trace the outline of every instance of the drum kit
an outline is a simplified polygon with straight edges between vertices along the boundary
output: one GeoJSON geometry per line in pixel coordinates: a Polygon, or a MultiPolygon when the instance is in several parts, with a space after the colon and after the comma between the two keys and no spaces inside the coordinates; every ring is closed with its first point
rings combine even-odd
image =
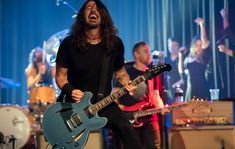
{"type": "MultiPolygon", "coordinates": [[[[0,104],[0,117],[1,121],[0,126],[0,149],[11,149],[9,148],[18,149],[33,149],[37,148],[37,141],[36,135],[38,131],[41,131],[41,122],[44,111],[46,110],[48,106],[56,101],[56,90],[51,85],[41,84],[27,90],[29,95],[28,102],[28,106],[25,107],[23,106],[7,104],[0,104]]],[[[44,42],[44,46],[43,47],[46,53],[46,57],[48,61],[51,65],[54,65],[57,52],[60,44],[63,39],[69,34],[69,30],[65,29],[51,36],[48,40],[44,42]]],[[[20,83],[14,80],[6,78],[0,78],[0,89],[7,88],[13,88],[20,87],[20,83]]]]}

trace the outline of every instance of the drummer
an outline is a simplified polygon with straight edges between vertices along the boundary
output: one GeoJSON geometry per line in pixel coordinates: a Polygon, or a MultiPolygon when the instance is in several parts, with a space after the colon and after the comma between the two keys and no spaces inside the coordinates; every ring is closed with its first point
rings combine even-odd
{"type": "Polygon", "coordinates": [[[50,86],[54,86],[55,71],[55,67],[50,66],[46,59],[44,55],[45,55],[42,49],[43,48],[37,47],[31,50],[29,57],[29,64],[25,70],[27,78],[27,88],[29,89],[31,88],[45,85],[50,86]]]}

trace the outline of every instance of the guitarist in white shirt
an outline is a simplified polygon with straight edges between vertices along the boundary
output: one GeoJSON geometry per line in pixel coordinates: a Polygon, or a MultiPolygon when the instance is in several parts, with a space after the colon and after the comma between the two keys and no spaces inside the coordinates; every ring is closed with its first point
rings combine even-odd
{"type": "MultiPolygon", "coordinates": [[[[158,76],[153,79],[145,82],[144,82],[138,86],[133,95],[134,96],[126,95],[124,97],[117,101],[119,105],[120,108],[124,111],[135,111],[140,110],[144,105],[144,110],[146,110],[146,108],[163,107],[164,105],[159,93],[160,87],[160,77],[158,76]]],[[[140,139],[142,144],[144,147],[144,149],[160,149],[161,147],[160,131],[159,128],[158,118],[156,114],[151,115],[143,117],[140,119],[143,125],[138,127],[134,127],[140,139]]],[[[134,78],[137,76],[141,75],[148,69],[148,65],[152,64],[151,63],[151,55],[149,46],[144,42],[140,42],[135,44],[132,50],[132,51],[135,61],[134,65],[130,66],[127,70],[127,72],[132,80],[134,78]]],[[[114,92],[119,89],[122,85],[120,83],[116,83],[114,89],[113,87],[113,92],[114,92]]],[[[167,110],[163,110],[164,112],[167,112],[167,110]]]]}

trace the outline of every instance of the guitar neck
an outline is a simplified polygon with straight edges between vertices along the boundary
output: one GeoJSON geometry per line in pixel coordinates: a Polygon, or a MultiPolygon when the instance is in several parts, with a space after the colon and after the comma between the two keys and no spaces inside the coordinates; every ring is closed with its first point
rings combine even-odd
{"type": "MultiPolygon", "coordinates": [[[[135,118],[146,116],[151,115],[156,113],[160,113],[163,109],[164,108],[154,108],[156,109],[152,109],[141,111],[139,111],[133,112],[135,118]]],[[[182,104],[178,104],[165,107],[166,108],[170,111],[171,111],[178,108],[185,106],[187,103],[180,103],[182,104]]]]}
{"type": "Polygon", "coordinates": [[[159,109],[146,110],[142,111],[138,111],[134,112],[134,117],[136,118],[150,115],[157,113],[159,113],[163,110],[159,108],[159,109]]]}
{"type": "MultiPolygon", "coordinates": [[[[113,93],[105,98],[101,100],[95,104],[90,106],[89,108],[91,112],[91,113],[95,113],[102,109],[111,103],[124,95],[128,92],[125,87],[120,88],[118,91],[117,91],[113,93]]],[[[131,85],[136,86],[145,81],[145,80],[144,76],[140,76],[138,77],[131,82],[131,85]]]]}

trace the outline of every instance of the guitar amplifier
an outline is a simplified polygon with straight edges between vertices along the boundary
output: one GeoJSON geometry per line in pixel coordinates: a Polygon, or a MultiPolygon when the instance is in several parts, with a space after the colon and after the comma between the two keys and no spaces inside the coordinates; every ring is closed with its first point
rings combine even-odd
{"type": "MultiPolygon", "coordinates": [[[[94,130],[89,133],[89,137],[85,146],[83,149],[103,149],[104,143],[103,144],[103,139],[102,130],[98,129],[100,130],[94,130]]],[[[36,148],[39,149],[52,149],[52,146],[46,141],[44,136],[42,132],[43,131],[38,131],[36,134],[36,148]]]]}
{"type": "Polygon", "coordinates": [[[174,126],[187,125],[218,125],[223,124],[221,125],[228,124],[234,124],[234,103],[231,101],[201,101],[203,102],[198,102],[194,104],[189,104],[188,106],[178,109],[174,110],[172,113],[172,125],[174,126]]]}
{"type": "Polygon", "coordinates": [[[220,125],[218,126],[192,126],[186,127],[178,126],[174,126],[168,130],[168,135],[169,149],[235,149],[235,126],[231,125],[220,125]]]}

